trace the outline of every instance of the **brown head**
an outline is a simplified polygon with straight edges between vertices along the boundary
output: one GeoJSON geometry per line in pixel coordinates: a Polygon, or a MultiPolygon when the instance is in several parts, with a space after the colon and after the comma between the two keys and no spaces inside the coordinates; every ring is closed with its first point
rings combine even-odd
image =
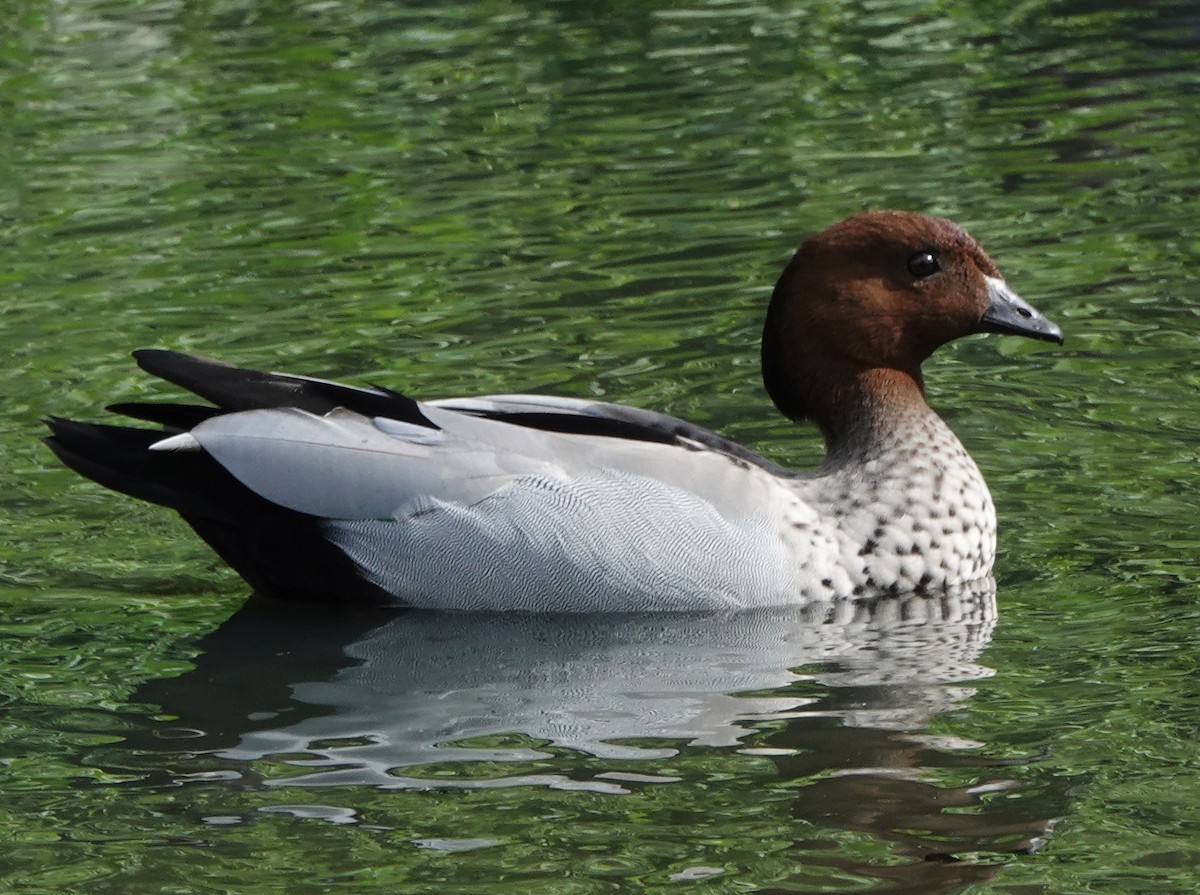
{"type": "Polygon", "coordinates": [[[868,383],[893,382],[895,391],[904,391],[907,379],[918,401],[922,392],[921,363],[940,346],[961,336],[981,332],[1008,332],[1061,343],[1062,331],[1008,289],[994,263],[967,232],[949,220],[909,212],[877,211],[854,215],[807,239],[785,269],[774,290],[764,330],[762,353],[764,384],[778,408],[791,419],[813,418],[830,438],[835,421],[829,418],[840,406],[871,400],[868,383]]]}

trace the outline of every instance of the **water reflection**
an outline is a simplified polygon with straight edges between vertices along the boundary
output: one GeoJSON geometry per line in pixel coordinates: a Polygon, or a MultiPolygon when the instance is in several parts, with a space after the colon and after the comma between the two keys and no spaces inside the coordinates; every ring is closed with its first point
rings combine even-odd
{"type": "Polygon", "coordinates": [[[126,744],[152,758],[151,784],[322,787],[321,811],[332,798],[353,822],[358,789],[399,790],[534,786],[620,795],[655,786],[690,787],[688,772],[673,773],[676,760],[714,748],[774,767],[755,787],[749,815],[785,836],[799,877],[871,881],[883,892],[951,892],[992,876],[1007,854],[1032,852],[1053,825],[1045,798],[1022,798],[1004,763],[987,758],[985,745],[929,732],[936,719],[971,699],[972,683],[993,673],[978,661],[997,623],[993,583],[969,591],[811,609],[687,615],[565,616],[415,612],[342,614],[253,600],[204,640],[194,669],[178,678],[148,682],[136,696],[175,717],[139,727],[126,744]],[[849,846],[863,837],[889,850],[849,846]]]}
{"type": "MultiPolygon", "coordinates": [[[[890,865],[863,861],[862,855],[835,848],[824,855],[800,842],[805,864],[835,874],[858,878],[864,875],[886,884],[877,891],[923,893],[956,892],[970,884],[988,880],[999,868],[995,856],[1033,853],[1052,829],[1056,819],[1047,815],[1047,802],[1026,798],[1009,798],[1019,786],[974,749],[962,749],[970,744],[886,729],[851,727],[842,722],[835,708],[825,722],[790,724],[769,742],[791,752],[774,759],[782,779],[801,781],[792,805],[792,814],[824,830],[862,834],[889,844],[892,853],[911,859],[890,865]],[[955,786],[946,779],[970,780],[955,786]]],[[[833,693],[831,704],[856,701],[854,695],[833,693]]]]}
{"type": "Polygon", "coordinates": [[[973,695],[969,683],[993,673],[978,661],[997,621],[992,583],[970,591],[798,610],[775,610],[722,615],[563,616],[421,612],[341,615],[253,600],[203,641],[195,669],[179,678],[149,682],[137,694],[176,718],[136,733],[134,747],[232,761],[265,785],[315,786],[344,785],[398,789],[533,785],[621,793],[632,779],[669,784],[670,777],[629,775],[630,761],[662,759],[693,747],[729,747],[773,761],[782,780],[802,781],[791,804],[793,814],[821,828],[865,832],[892,841],[905,853],[935,860],[967,851],[1029,851],[1050,821],[1021,814],[1029,805],[983,811],[981,798],[1010,784],[975,777],[970,785],[946,785],[938,779],[953,768],[979,768],[978,744],[924,734],[933,720],[973,695]],[[512,762],[512,775],[446,773],[460,762],[512,762]],[[602,773],[571,767],[580,754],[608,760],[602,773]],[[273,764],[286,770],[274,777],[257,777],[273,764]],[[530,761],[541,761],[539,773],[526,773],[530,761]]]}
{"type": "Polygon", "coordinates": [[[948,594],[731,614],[566,615],[437,613],[341,614],[252,601],[199,644],[203,652],[194,670],[179,678],[148,683],[137,696],[179,717],[172,728],[154,734],[191,752],[204,751],[243,761],[284,755],[312,770],[288,783],[403,786],[397,769],[451,761],[524,761],[548,756],[534,745],[509,748],[472,747],[462,742],[517,733],[531,741],[617,760],[674,755],[677,742],[703,746],[737,746],[762,719],[831,718],[850,728],[917,731],[972,692],[960,684],[991,673],[975,661],[988,642],[995,622],[994,592],[987,588],[948,594]],[[825,696],[835,691],[849,696],[832,705],[825,696]]]}

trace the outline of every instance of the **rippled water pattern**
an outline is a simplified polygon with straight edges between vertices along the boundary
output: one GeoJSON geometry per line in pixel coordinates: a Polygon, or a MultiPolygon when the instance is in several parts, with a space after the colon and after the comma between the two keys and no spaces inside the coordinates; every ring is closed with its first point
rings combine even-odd
{"type": "Polygon", "coordinates": [[[1200,879],[1200,616],[1197,525],[1200,15],[1194,2],[741,2],[213,3],[28,1],[7,10],[0,38],[0,386],[4,488],[0,488],[0,832],[0,892],[603,892],[1184,893],[1200,879]],[[57,466],[38,441],[45,415],[98,418],[104,403],[172,393],[131,368],[129,349],[163,345],[264,367],[382,384],[421,396],[526,390],[601,397],[695,418],[794,466],[816,461],[816,437],[777,418],[757,381],[757,340],[769,285],[803,235],[860,208],[891,206],[948,214],[976,233],[1020,293],[1064,326],[1066,347],[980,337],[944,349],[926,368],[930,396],[984,468],[1002,517],[998,589],[805,614],[572,620],[303,612],[259,603],[173,516],[106,492],[57,466]]]}

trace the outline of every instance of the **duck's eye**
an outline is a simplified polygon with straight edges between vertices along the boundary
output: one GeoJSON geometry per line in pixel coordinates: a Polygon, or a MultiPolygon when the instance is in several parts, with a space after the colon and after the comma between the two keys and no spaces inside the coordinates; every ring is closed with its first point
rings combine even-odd
{"type": "Polygon", "coordinates": [[[926,278],[940,271],[941,267],[937,257],[933,253],[926,251],[914,253],[908,260],[907,266],[910,273],[917,278],[926,278]]]}

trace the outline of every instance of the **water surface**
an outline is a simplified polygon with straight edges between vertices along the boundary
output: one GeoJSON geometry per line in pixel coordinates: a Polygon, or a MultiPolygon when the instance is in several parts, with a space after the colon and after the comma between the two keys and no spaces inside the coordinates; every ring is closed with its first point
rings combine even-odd
{"type": "Polygon", "coordinates": [[[1200,862],[1197,522],[1197,302],[1200,19],[1193,3],[809,3],[327,3],[298,5],[110,1],[18,4],[0,41],[0,280],[3,487],[0,491],[0,666],[2,890],[117,892],[381,889],[409,892],[1174,892],[1192,891],[1200,862]],[[650,406],[717,428],[790,465],[815,462],[816,436],[777,418],[757,379],[757,338],[770,285],[802,236],[860,208],[891,206],[950,215],[980,237],[1016,290],[1064,326],[1065,348],[983,336],[948,347],[926,366],[930,396],[985,470],[1002,518],[996,588],[927,604],[843,607],[841,614],[564,620],[323,613],[260,603],[174,517],[107,492],[58,467],[37,441],[46,414],[98,418],[103,403],[171,394],[131,368],[129,349],[163,345],[263,367],[384,384],[419,396],[540,390],[650,406]]]}

